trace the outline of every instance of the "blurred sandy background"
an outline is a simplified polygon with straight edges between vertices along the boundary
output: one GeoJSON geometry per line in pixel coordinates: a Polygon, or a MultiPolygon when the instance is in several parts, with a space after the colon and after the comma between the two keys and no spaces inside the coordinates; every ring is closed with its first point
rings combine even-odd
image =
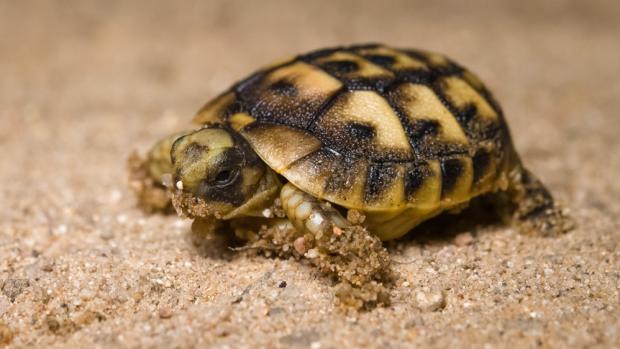
{"type": "Polygon", "coordinates": [[[424,1],[176,1],[4,1],[0,1],[0,346],[18,347],[249,347],[340,348],[352,346],[386,347],[617,347],[620,342],[620,139],[620,3],[616,1],[456,1],[452,3],[424,1]],[[146,216],[136,209],[126,184],[125,159],[133,149],[146,150],[155,140],[188,125],[192,115],[207,99],[259,66],[287,55],[328,45],[371,41],[442,51],[479,74],[502,103],[521,154],[577,219],[580,228],[564,237],[548,239],[521,236],[507,226],[453,224],[448,233],[432,224],[425,228],[434,238],[408,238],[389,247],[401,277],[391,307],[357,315],[336,313],[331,282],[303,263],[235,254],[216,244],[194,246],[188,233],[190,222],[173,217],[146,216]]]}

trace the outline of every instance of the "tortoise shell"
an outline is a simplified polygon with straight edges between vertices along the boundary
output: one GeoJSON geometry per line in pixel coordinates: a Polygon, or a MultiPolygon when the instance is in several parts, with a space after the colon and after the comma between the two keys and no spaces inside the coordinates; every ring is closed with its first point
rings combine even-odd
{"type": "Polygon", "coordinates": [[[257,71],[205,105],[193,120],[198,123],[224,123],[242,135],[266,164],[299,188],[315,196],[345,207],[371,211],[397,210],[410,207],[425,209],[453,206],[475,196],[495,189],[504,170],[505,155],[510,143],[508,130],[499,106],[486,88],[474,74],[442,55],[414,49],[398,49],[376,44],[324,49],[299,55],[290,60],[257,71]]]}

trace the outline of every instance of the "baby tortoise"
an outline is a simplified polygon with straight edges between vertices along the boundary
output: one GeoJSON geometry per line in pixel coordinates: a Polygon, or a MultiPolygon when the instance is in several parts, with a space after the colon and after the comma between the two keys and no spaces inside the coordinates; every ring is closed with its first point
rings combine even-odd
{"type": "Polygon", "coordinates": [[[317,50],[259,70],[206,104],[193,119],[200,128],[164,139],[152,149],[146,162],[134,167],[135,173],[142,169],[138,191],[143,205],[164,208],[169,201],[152,199],[162,196],[158,184],[167,180],[173,203],[179,212],[196,219],[194,230],[214,230],[218,223],[227,222],[238,235],[261,246],[293,251],[314,259],[317,265],[355,287],[370,283],[380,284],[389,259],[379,241],[399,238],[422,222],[445,211],[458,211],[479,195],[494,193],[500,208],[510,207],[512,220],[523,231],[547,235],[561,233],[567,229],[567,221],[542,183],[524,167],[514,148],[501,108],[487,89],[474,74],[442,55],[424,51],[371,44],[317,50]]]}

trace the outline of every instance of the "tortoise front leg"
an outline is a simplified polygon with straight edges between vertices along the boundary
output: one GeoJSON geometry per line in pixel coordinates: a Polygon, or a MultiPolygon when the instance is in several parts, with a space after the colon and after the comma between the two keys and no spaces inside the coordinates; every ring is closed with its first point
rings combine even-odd
{"type": "Polygon", "coordinates": [[[280,196],[282,202],[282,206],[287,216],[298,231],[311,233],[317,239],[337,233],[343,229],[350,228],[351,224],[335,209],[329,204],[320,201],[314,197],[296,188],[292,184],[288,183],[281,189],[280,196]]]}
{"type": "Polygon", "coordinates": [[[337,276],[343,282],[337,294],[340,301],[346,305],[358,308],[371,307],[377,304],[385,304],[389,303],[389,297],[383,283],[391,281],[392,275],[389,266],[390,258],[380,239],[362,226],[351,224],[332,206],[300,190],[288,182],[282,189],[280,195],[282,206],[287,216],[303,239],[303,243],[306,250],[305,255],[324,272],[337,276]]]}

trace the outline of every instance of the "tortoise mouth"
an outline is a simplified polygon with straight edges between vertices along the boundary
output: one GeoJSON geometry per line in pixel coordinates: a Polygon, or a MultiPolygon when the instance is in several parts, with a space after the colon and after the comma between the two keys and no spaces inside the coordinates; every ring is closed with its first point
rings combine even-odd
{"type": "Polygon", "coordinates": [[[177,190],[172,190],[168,189],[171,196],[171,202],[178,215],[194,219],[195,218],[201,218],[214,217],[221,220],[227,213],[235,208],[232,204],[224,202],[209,202],[191,193],[186,192],[177,188],[177,190]]]}
{"type": "Polygon", "coordinates": [[[172,204],[178,215],[190,218],[201,218],[214,217],[220,219],[229,212],[235,208],[231,203],[214,201],[207,201],[199,195],[186,191],[183,182],[170,173],[167,173],[162,176],[162,185],[165,187],[172,204]]]}

